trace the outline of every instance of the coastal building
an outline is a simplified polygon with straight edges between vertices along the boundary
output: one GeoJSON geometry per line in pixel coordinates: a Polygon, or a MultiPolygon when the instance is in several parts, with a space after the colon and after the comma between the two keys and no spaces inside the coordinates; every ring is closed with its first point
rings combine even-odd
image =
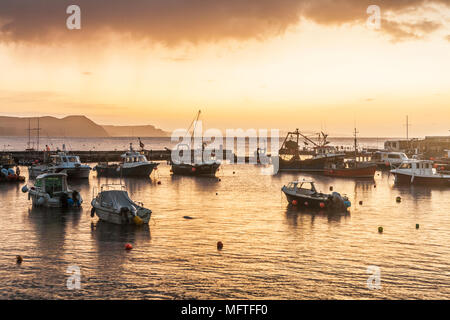
{"type": "Polygon", "coordinates": [[[427,136],[423,139],[397,140],[392,140],[386,141],[384,145],[385,149],[389,151],[404,152],[408,154],[423,154],[431,156],[443,156],[446,152],[449,157],[450,143],[450,136],[427,136]]]}

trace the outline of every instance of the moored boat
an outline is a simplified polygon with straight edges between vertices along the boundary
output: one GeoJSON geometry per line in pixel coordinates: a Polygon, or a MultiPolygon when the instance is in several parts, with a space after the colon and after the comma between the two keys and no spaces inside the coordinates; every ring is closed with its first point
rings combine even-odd
{"type": "Polygon", "coordinates": [[[334,192],[331,194],[325,194],[317,191],[314,182],[304,180],[302,181],[296,181],[290,182],[287,186],[283,186],[281,189],[285,195],[289,203],[294,206],[328,210],[345,211],[352,205],[347,196],[334,192]]]}
{"type": "Polygon", "coordinates": [[[327,135],[321,132],[317,142],[303,134],[296,128],[296,131],[288,133],[279,151],[279,171],[317,172],[323,172],[327,163],[343,161],[345,154],[341,153],[334,147],[328,145],[327,135]],[[305,157],[301,155],[300,146],[300,136],[304,141],[305,145],[312,145],[314,146],[307,151],[305,147],[302,153],[310,153],[309,157],[305,157]]]}
{"type": "Polygon", "coordinates": [[[377,169],[377,165],[369,163],[362,163],[352,160],[354,161],[345,161],[341,163],[328,163],[325,168],[324,175],[328,176],[346,178],[373,178],[377,169]]]}
{"type": "Polygon", "coordinates": [[[438,172],[433,166],[433,161],[427,160],[418,160],[412,159],[403,162],[400,166],[390,171],[391,173],[395,175],[395,183],[398,184],[422,185],[441,186],[450,186],[450,174],[446,174],[438,172]]]}
{"type": "Polygon", "coordinates": [[[28,193],[28,196],[32,201],[33,206],[51,207],[62,208],[80,207],[83,201],[83,200],[79,192],[74,190],[70,190],[67,183],[67,174],[63,173],[47,173],[37,176],[34,186],[30,187],[25,185],[22,189],[22,192],[28,193]]]}
{"type": "Polygon", "coordinates": [[[40,163],[33,164],[28,167],[29,177],[36,177],[39,175],[46,173],[66,173],[69,179],[74,178],[76,179],[81,178],[85,179],[89,178],[91,167],[87,165],[82,164],[80,160],[79,156],[66,153],[64,145],[63,150],[54,155],[50,155],[50,161],[47,163],[38,164],[40,163]]]}
{"type": "Polygon", "coordinates": [[[25,177],[20,175],[20,171],[19,167],[17,167],[15,172],[12,168],[5,169],[7,168],[1,168],[0,171],[0,183],[6,183],[11,182],[9,183],[19,182],[23,182],[25,181],[25,177]]]}
{"type": "MultiPolygon", "coordinates": [[[[211,156],[208,160],[204,158],[205,150],[205,143],[202,144],[201,149],[195,150],[191,149],[192,141],[191,145],[185,144],[178,144],[175,152],[176,156],[175,157],[173,152],[170,160],[171,172],[175,175],[198,176],[215,176],[221,164],[221,162],[217,160],[212,156],[213,152],[206,152],[211,156]]],[[[193,120],[194,127],[191,140],[194,140],[195,126],[200,118],[201,111],[199,111],[194,122],[193,120]]]]}
{"type": "Polygon", "coordinates": [[[151,173],[155,170],[159,163],[148,161],[145,155],[137,151],[134,151],[131,142],[130,145],[130,150],[121,155],[122,161],[121,163],[114,163],[110,164],[106,163],[99,163],[94,169],[97,173],[98,176],[119,177],[149,177],[151,173]]]}
{"type": "Polygon", "coordinates": [[[91,216],[92,217],[96,214],[99,218],[101,220],[116,224],[134,224],[139,225],[148,223],[150,219],[152,211],[144,207],[143,204],[131,200],[126,190],[124,185],[109,185],[101,185],[101,192],[92,200],[91,205],[92,205],[91,216]]]}

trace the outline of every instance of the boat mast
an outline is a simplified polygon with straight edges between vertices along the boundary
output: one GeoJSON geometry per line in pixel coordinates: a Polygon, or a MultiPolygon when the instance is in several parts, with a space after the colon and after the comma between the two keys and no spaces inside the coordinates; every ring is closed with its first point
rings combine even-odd
{"type": "Polygon", "coordinates": [[[355,157],[355,162],[357,158],[357,132],[358,134],[356,127],[354,129],[354,141],[355,157]]]}

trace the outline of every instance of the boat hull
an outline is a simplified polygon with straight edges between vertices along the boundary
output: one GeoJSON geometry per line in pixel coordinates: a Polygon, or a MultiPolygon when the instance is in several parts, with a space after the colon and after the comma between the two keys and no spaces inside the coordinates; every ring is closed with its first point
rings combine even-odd
{"type": "Polygon", "coordinates": [[[69,168],[67,169],[65,169],[55,170],[56,173],[66,173],[69,179],[85,179],[89,178],[91,168],[69,168]]]}
{"type": "Polygon", "coordinates": [[[105,166],[97,165],[96,167],[97,175],[99,176],[118,177],[122,176],[123,177],[148,177],[158,165],[158,163],[150,163],[146,164],[142,164],[137,166],[131,167],[113,166],[105,166]]]}
{"type": "Polygon", "coordinates": [[[279,157],[279,171],[286,171],[307,172],[323,172],[325,169],[327,163],[337,161],[335,162],[342,161],[343,157],[341,156],[334,156],[330,157],[324,157],[307,159],[301,160],[302,159],[286,160],[279,157]]]}
{"type": "Polygon", "coordinates": [[[172,164],[172,173],[175,175],[198,176],[215,176],[216,173],[220,166],[220,163],[214,163],[208,164],[203,164],[194,165],[188,164],[172,164]]]}
{"type": "Polygon", "coordinates": [[[346,178],[373,178],[377,169],[377,165],[371,165],[371,166],[356,168],[329,169],[325,169],[324,174],[324,175],[328,176],[346,178]]]}
{"type": "MultiPolygon", "coordinates": [[[[133,218],[130,214],[126,215],[123,215],[114,211],[115,210],[109,210],[100,206],[94,201],[93,201],[92,205],[98,218],[103,221],[119,225],[123,225],[126,224],[131,225],[135,225],[133,218]]],[[[142,208],[138,210],[138,215],[141,220],[143,224],[148,224],[151,217],[151,210],[147,210],[142,208]]]]}
{"type": "Polygon", "coordinates": [[[441,175],[431,176],[421,176],[415,175],[413,179],[413,175],[402,173],[394,173],[395,177],[395,183],[400,184],[420,185],[439,186],[449,186],[450,188],[450,177],[440,176],[441,175]]]}

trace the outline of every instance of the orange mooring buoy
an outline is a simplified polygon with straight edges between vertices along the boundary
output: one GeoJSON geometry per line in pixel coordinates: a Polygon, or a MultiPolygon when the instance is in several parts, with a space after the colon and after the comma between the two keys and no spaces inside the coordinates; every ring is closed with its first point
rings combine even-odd
{"type": "Polygon", "coordinates": [[[125,245],[125,249],[127,250],[131,250],[133,248],[132,244],[128,243],[126,244],[125,245]]]}
{"type": "Polygon", "coordinates": [[[292,205],[296,206],[298,203],[298,201],[296,200],[292,200],[292,205]]]}
{"type": "Polygon", "coordinates": [[[21,264],[23,261],[23,260],[22,256],[18,255],[17,254],[16,259],[17,264],[21,264]]]}
{"type": "Polygon", "coordinates": [[[325,203],[322,202],[319,204],[320,208],[325,208],[325,203]]]}

